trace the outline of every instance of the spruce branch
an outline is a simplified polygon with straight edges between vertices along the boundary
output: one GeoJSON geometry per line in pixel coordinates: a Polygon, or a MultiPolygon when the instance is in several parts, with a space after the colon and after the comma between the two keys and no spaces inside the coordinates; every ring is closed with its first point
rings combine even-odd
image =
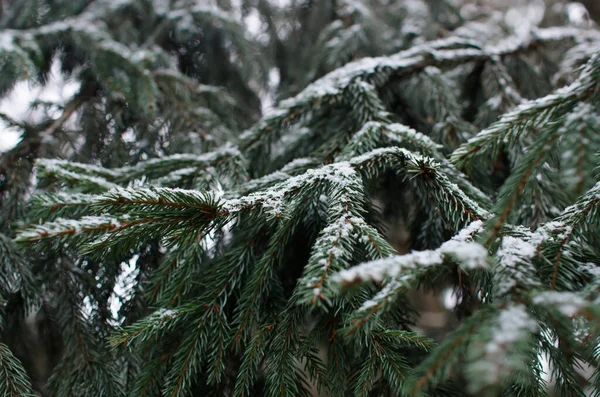
{"type": "Polygon", "coordinates": [[[572,228],[584,231],[588,230],[588,227],[592,226],[597,218],[598,209],[600,201],[600,183],[597,183],[584,194],[572,205],[566,208],[557,220],[558,222],[562,222],[572,228]]]}
{"type": "Polygon", "coordinates": [[[36,164],[43,178],[50,178],[70,182],[91,184],[92,186],[101,189],[97,192],[103,192],[135,180],[147,178],[159,185],[178,185],[182,180],[199,178],[204,175],[221,176],[230,176],[233,183],[239,183],[247,178],[245,162],[240,153],[235,147],[227,144],[208,153],[200,155],[180,154],[149,160],[137,166],[128,166],[110,169],[91,165],[57,160],[44,159],[38,160],[36,164]]]}
{"type": "Polygon", "coordinates": [[[87,216],[76,221],[68,219],[61,219],[38,226],[34,226],[18,234],[15,241],[21,243],[35,242],[43,239],[54,238],[60,238],[66,236],[76,236],[82,233],[98,233],[106,231],[116,231],[120,228],[144,222],[150,222],[157,221],[153,219],[139,220],[132,223],[125,220],[111,217],[87,216]]]}
{"type": "Polygon", "coordinates": [[[383,288],[372,298],[364,302],[353,314],[346,332],[352,334],[357,332],[366,326],[372,326],[373,322],[387,310],[388,310],[400,294],[406,291],[428,272],[434,272],[438,267],[452,263],[457,263],[467,271],[482,268],[487,268],[488,256],[487,250],[479,244],[473,241],[476,234],[481,232],[483,224],[481,221],[475,221],[453,238],[436,250],[416,252],[404,255],[397,255],[386,258],[364,263],[342,271],[337,274],[335,280],[340,287],[345,287],[350,285],[367,281],[381,282],[385,281],[383,288]]]}
{"type": "MultiPolygon", "coordinates": [[[[247,195],[250,193],[268,188],[274,185],[282,182],[291,177],[300,175],[305,173],[308,169],[315,168],[323,164],[318,159],[312,158],[300,158],[292,161],[287,164],[279,170],[259,178],[255,178],[245,183],[236,189],[235,193],[242,195],[247,195]]],[[[236,195],[232,193],[232,199],[236,195]]]]}
{"type": "Polygon", "coordinates": [[[496,286],[496,296],[501,297],[511,293],[515,295],[518,300],[522,294],[526,294],[533,290],[540,288],[542,285],[532,260],[538,253],[538,248],[526,239],[510,236],[504,236],[501,241],[500,247],[496,253],[497,261],[495,266],[496,286]]]}
{"type": "Polygon", "coordinates": [[[423,155],[431,156],[439,150],[442,146],[434,142],[427,136],[418,132],[413,129],[398,123],[389,124],[376,121],[370,121],[363,124],[362,128],[354,134],[350,140],[342,149],[340,153],[337,157],[337,160],[348,160],[353,157],[366,153],[380,146],[384,143],[390,143],[414,151],[423,155]]]}
{"type": "Polygon", "coordinates": [[[459,355],[464,353],[475,336],[477,330],[481,325],[481,323],[489,319],[493,312],[489,310],[480,310],[465,321],[446,338],[443,343],[438,346],[428,358],[416,367],[413,373],[413,377],[409,382],[412,395],[423,395],[427,388],[441,384],[452,375],[452,363],[456,361],[459,355]]]}
{"type": "Polygon", "coordinates": [[[101,193],[118,187],[118,185],[110,182],[103,178],[98,176],[90,176],[77,172],[67,170],[60,166],[60,161],[58,165],[52,160],[48,161],[40,161],[36,162],[37,169],[39,172],[41,178],[49,180],[58,180],[71,187],[78,186],[83,192],[92,193],[101,193]]]}
{"type": "Polygon", "coordinates": [[[595,55],[581,71],[577,80],[567,87],[561,88],[549,95],[542,98],[523,103],[514,110],[503,115],[500,120],[496,122],[460,147],[452,155],[452,162],[460,167],[468,166],[475,158],[491,151],[495,153],[502,142],[512,144],[518,139],[531,134],[535,126],[542,125],[550,119],[559,119],[574,109],[578,103],[591,97],[597,90],[600,67],[600,56],[595,55]]]}
{"type": "Polygon", "coordinates": [[[214,311],[218,311],[219,307],[210,307],[202,316],[192,321],[192,329],[195,331],[183,336],[181,343],[181,349],[177,349],[172,358],[172,366],[169,368],[163,389],[163,393],[171,397],[184,396],[191,385],[202,364],[206,362],[207,356],[206,348],[208,347],[206,342],[207,334],[207,328],[214,326],[214,317],[210,314],[214,311]]]}
{"type": "Polygon", "coordinates": [[[59,217],[63,218],[65,217],[74,218],[80,215],[83,215],[89,212],[93,201],[96,196],[92,194],[72,193],[58,192],[56,193],[47,193],[34,195],[32,199],[32,217],[37,219],[54,220],[59,217]]]}
{"type": "MultiPolygon", "coordinates": [[[[511,376],[520,371],[527,371],[526,363],[532,348],[533,336],[538,330],[538,322],[530,316],[523,305],[514,305],[502,309],[490,319],[478,325],[480,332],[485,335],[483,349],[478,348],[479,340],[473,342],[468,347],[467,357],[474,357],[465,370],[477,376],[469,383],[469,388],[472,393],[481,393],[485,390],[499,390],[511,376]]],[[[473,339],[479,339],[475,335],[473,339]]]]}
{"type": "MultiPolygon", "coordinates": [[[[246,340],[250,334],[250,330],[261,318],[259,311],[262,303],[268,296],[272,287],[272,282],[275,275],[274,268],[280,260],[279,254],[283,251],[287,243],[297,226],[298,220],[292,218],[288,219],[283,219],[279,220],[274,233],[263,255],[256,263],[242,292],[240,304],[237,306],[234,317],[237,330],[232,339],[232,346],[236,346],[242,341],[246,340]]],[[[297,206],[301,209],[301,203],[297,206]]]]}
{"type": "MultiPolygon", "coordinates": [[[[313,247],[310,259],[304,269],[304,273],[298,284],[297,292],[301,297],[299,301],[312,304],[326,300],[329,295],[329,276],[334,271],[338,271],[349,266],[349,262],[352,257],[356,240],[366,228],[367,224],[361,215],[363,210],[365,200],[361,182],[356,175],[348,174],[340,182],[332,183],[327,193],[325,200],[336,203],[329,206],[328,213],[330,224],[322,230],[313,247]]],[[[392,250],[376,232],[376,238],[387,252],[392,250]]],[[[379,248],[378,254],[381,254],[381,248],[379,248]]]]}
{"type": "Polygon", "coordinates": [[[304,310],[298,310],[298,308],[290,308],[282,313],[282,318],[274,332],[266,362],[266,389],[267,396],[274,397],[290,397],[300,395],[307,395],[308,391],[306,385],[300,382],[298,370],[300,366],[297,349],[300,342],[297,326],[305,315],[304,310]]]}
{"type": "MultiPolygon", "coordinates": [[[[161,395],[310,396],[315,388],[321,394],[462,396],[467,395],[548,395],[540,356],[548,358],[556,394],[583,396],[585,388],[597,389],[597,372],[587,384],[576,368],[583,363],[598,367],[598,353],[593,348],[599,315],[598,186],[596,181],[598,116],[599,36],[595,29],[539,28],[518,37],[505,37],[510,27],[480,7],[458,11],[446,1],[387,2],[364,0],[270,7],[269,1],[205,4],[101,0],[46,8],[31,0],[24,7],[6,6],[0,42],[3,76],[0,94],[23,78],[45,87],[51,65],[93,92],[79,105],[75,96],[63,107],[36,100],[53,118],[34,125],[0,116],[6,125],[23,132],[22,141],[0,158],[0,321],[3,341],[13,350],[14,336],[21,337],[22,319],[37,301],[45,304],[34,318],[42,337],[62,342],[46,386],[52,395],[161,395]],[[443,328],[419,322],[420,291],[455,293],[456,299],[443,328]],[[259,14],[270,38],[244,29],[259,14]],[[77,114],[78,131],[64,131],[77,114]],[[25,225],[11,242],[13,228],[25,225]],[[260,102],[271,108],[260,116],[260,102]],[[43,182],[36,188],[31,171],[43,182]]],[[[567,8],[548,8],[542,26],[550,26],[567,8]]],[[[21,378],[22,367],[0,383],[21,378]]]]}
{"type": "Polygon", "coordinates": [[[29,378],[20,362],[13,354],[10,350],[4,343],[0,343],[0,395],[4,396],[25,397],[34,397],[29,378]]]}
{"type": "Polygon", "coordinates": [[[24,264],[24,260],[23,256],[17,249],[13,241],[0,232],[0,267],[1,271],[0,278],[0,296],[7,296],[14,291],[19,289],[21,285],[30,289],[34,286],[31,272],[24,264]]]}
{"type": "Polygon", "coordinates": [[[199,305],[189,305],[179,307],[175,309],[158,309],[148,316],[132,325],[120,329],[112,336],[108,340],[111,345],[115,348],[119,346],[126,346],[135,343],[143,343],[151,340],[161,333],[166,332],[175,327],[178,322],[181,321],[180,316],[187,317],[189,313],[193,313],[198,309],[199,305]]]}
{"type": "Polygon", "coordinates": [[[244,358],[237,376],[233,393],[237,397],[242,397],[250,395],[251,388],[255,380],[259,365],[264,355],[265,347],[267,342],[266,337],[268,332],[272,331],[274,326],[271,324],[260,326],[260,330],[256,334],[248,345],[244,354],[244,358]]]}
{"type": "Polygon", "coordinates": [[[493,211],[499,214],[494,221],[493,228],[486,242],[487,245],[497,236],[502,226],[508,219],[511,212],[515,206],[519,197],[527,186],[531,179],[531,176],[546,159],[552,146],[559,137],[558,133],[547,132],[540,135],[530,150],[513,170],[512,174],[505,182],[498,195],[493,211]]]}
{"type": "Polygon", "coordinates": [[[563,227],[564,231],[560,236],[556,254],[553,261],[553,268],[551,280],[551,290],[556,288],[560,265],[565,245],[570,241],[574,234],[581,234],[586,232],[590,226],[596,222],[596,216],[598,204],[600,200],[598,193],[600,190],[600,183],[598,183],[578,199],[576,203],[566,208],[562,214],[557,218],[556,222],[563,227]]]}
{"type": "MultiPolygon", "coordinates": [[[[531,36],[520,41],[513,38],[507,39],[490,48],[483,48],[477,44],[458,42],[453,38],[426,43],[398,53],[390,57],[368,58],[346,64],[311,84],[296,96],[281,102],[278,107],[268,114],[252,129],[245,132],[240,138],[240,148],[244,151],[251,149],[271,135],[277,136],[285,126],[299,119],[317,105],[335,102],[344,96],[344,92],[350,85],[359,81],[364,81],[372,85],[376,89],[391,81],[398,80],[423,71],[428,67],[434,67],[443,70],[471,62],[484,62],[494,57],[512,56],[528,52],[542,45],[548,45],[557,41],[586,37],[580,30],[569,28],[540,29],[531,36]]],[[[587,33],[593,37],[596,33],[587,33]]]]}

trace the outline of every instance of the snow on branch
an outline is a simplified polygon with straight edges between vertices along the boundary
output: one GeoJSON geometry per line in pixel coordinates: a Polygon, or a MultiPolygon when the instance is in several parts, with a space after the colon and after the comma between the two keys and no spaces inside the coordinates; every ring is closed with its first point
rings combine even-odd
{"type": "MultiPolygon", "coordinates": [[[[34,228],[22,233],[19,239],[23,241],[65,236],[85,232],[113,232],[134,226],[135,230],[120,232],[116,238],[121,239],[130,236],[142,237],[140,233],[154,233],[157,228],[169,226],[169,236],[176,236],[187,225],[186,235],[192,235],[194,227],[198,233],[212,221],[223,220],[241,212],[259,210],[276,217],[281,216],[285,204],[296,195],[318,194],[319,186],[333,186],[344,191],[345,196],[356,203],[362,195],[362,184],[357,171],[372,175],[376,167],[391,166],[397,170],[424,176],[422,184],[447,210],[464,220],[485,219],[487,213],[438,171],[434,161],[401,148],[377,149],[346,161],[339,162],[308,170],[301,174],[284,180],[272,186],[251,193],[245,196],[226,199],[214,192],[156,187],[144,188],[128,188],[114,187],[106,193],[94,196],[47,197],[42,200],[45,208],[85,207],[87,200],[92,211],[99,213],[130,213],[133,218],[128,222],[117,225],[105,218],[85,217],[79,220],[60,219],[34,228]],[[139,224],[148,224],[144,227],[135,226],[139,224]]],[[[468,262],[468,251],[462,250],[452,242],[448,242],[441,252],[449,256],[451,251],[458,259],[475,266],[475,262],[468,262]]],[[[124,170],[113,170],[103,174],[116,179],[131,172],[126,166],[124,170]]],[[[87,171],[98,174],[105,171],[91,167],[87,171]]],[[[63,173],[82,175],[56,166],[63,173]]],[[[350,211],[348,215],[356,216],[358,211],[350,211]]],[[[181,158],[175,157],[168,160],[178,162],[181,158]]],[[[75,165],[79,168],[86,169],[83,165],[75,165]]],[[[151,172],[153,165],[146,168],[151,172]]],[[[113,186],[104,184],[105,188],[113,186]]],[[[213,159],[207,154],[208,160],[213,159]]],[[[87,178],[100,178],[91,176],[87,178]]]]}
{"type": "Polygon", "coordinates": [[[239,175],[238,181],[246,177],[245,163],[242,155],[236,147],[230,144],[227,144],[210,152],[198,155],[192,154],[178,154],[149,160],[134,166],[130,166],[114,169],[113,171],[119,174],[119,180],[123,182],[136,178],[145,177],[152,179],[167,176],[173,177],[173,172],[177,172],[184,168],[193,168],[198,171],[216,167],[220,167],[224,174],[228,171],[234,175],[239,175]]]}
{"type": "Polygon", "coordinates": [[[563,40],[580,36],[583,31],[576,29],[551,28],[547,30],[543,29],[538,30],[534,36],[526,38],[520,41],[512,37],[504,40],[496,46],[485,49],[472,47],[452,48],[456,43],[453,38],[426,43],[398,53],[388,57],[366,58],[348,64],[331,72],[327,75],[311,84],[295,97],[281,102],[280,109],[290,109],[317,101],[322,103],[329,97],[340,95],[345,87],[356,79],[368,79],[374,75],[378,76],[376,80],[377,86],[384,85],[389,77],[403,75],[422,70],[428,66],[449,67],[468,62],[488,59],[493,56],[500,56],[514,54],[520,51],[525,51],[541,43],[563,40]]]}
{"type": "Polygon", "coordinates": [[[157,334],[166,332],[173,327],[180,318],[184,315],[197,309],[196,305],[189,305],[171,309],[160,308],[134,324],[121,329],[113,336],[109,340],[110,344],[115,347],[119,345],[129,345],[135,341],[139,340],[143,342],[148,340],[157,334]]]}
{"type": "Polygon", "coordinates": [[[289,178],[305,172],[309,169],[318,167],[322,165],[320,161],[314,158],[298,158],[288,163],[282,168],[279,170],[259,178],[252,179],[241,186],[236,190],[238,193],[245,194],[258,190],[265,189],[275,184],[280,183],[289,178]]]}
{"type": "Polygon", "coordinates": [[[498,262],[496,275],[497,281],[497,295],[504,296],[510,293],[516,293],[519,291],[526,292],[541,286],[539,279],[536,274],[536,270],[531,261],[537,253],[537,247],[524,239],[510,236],[504,236],[501,241],[501,245],[495,256],[498,262]]]}
{"type": "Polygon", "coordinates": [[[260,206],[268,212],[278,217],[281,213],[284,199],[290,196],[298,193],[308,186],[315,185],[320,182],[329,182],[344,186],[351,184],[356,175],[356,172],[349,162],[339,162],[314,169],[310,169],[300,175],[292,177],[265,190],[254,192],[242,197],[230,199],[225,201],[223,208],[228,211],[233,213],[260,206]]]}
{"type": "MultiPolygon", "coordinates": [[[[494,294],[499,298],[521,300],[534,290],[541,288],[543,284],[540,277],[539,263],[533,263],[539,258],[544,258],[544,252],[548,246],[553,253],[558,244],[559,261],[562,252],[562,248],[572,233],[572,227],[565,223],[557,221],[552,221],[541,225],[532,233],[528,228],[508,226],[504,231],[495,258],[494,272],[495,288],[494,294]]],[[[551,262],[547,258],[544,262],[554,267],[554,273],[558,272],[558,261],[551,262]]]]}
{"type": "Polygon", "coordinates": [[[413,252],[405,255],[396,255],[391,257],[364,263],[349,269],[339,272],[335,279],[341,286],[366,281],[373,281],[380,282],[387,278],[397,278],[402,276],[405,271],[412,271],[424,267],[439,265],[447,261],[455,262],[466,269],[487,268],[487,262],[488,252],[483,246],[473,241],[473,237],[483,229],[483,221],[475,221],[459,232],[455,237],[441,245],[438,249],[433,250],[413,252]]]}
{"type": "Polygon", "coordinates": [[[170,233],[174,235],[177,230],[192,235],[195,229],[199,233],[209,222],[228,216],[229,212],[220,210],[218,199],[211,193],[189,190],[150,187],[152,188],[115,188],[102,195],[84,196],[55,196],[56,202],[52,205],[50,196],[44,205],[75,206],[84,205],[78,200],[85,199],[90,208],[99,213],[124,214],[112,216],[105,215],[97,216],[85,216],[79,219],[59,219],[39,225],[32,226],[18,234],[16,241],[25,242],[33,242],[44,239],[77,236],[82,234],[107,233],[121,236],[134,236],[142,238],[157,234],[164,236],[170,233]],[[70,204],[67,200],[74,201],[70,204]]]}
{"type": "Polygon", "coordinates": [[[298,283],[300,293],[304,292],[304,300],[310,303],[314,303],[325,299],[325,295],[323,292],[328,275],[333,271],[337,271],[348,267],[354,251],[356,235],[356,225],[365,223],[364,219],[348,214],[344,214],[322,230],[313,247],[309,261],[304,271],[304,276],[298,283]]]}
{"type": "Polygon", "coordinates": [[[600,199],[600,182],[597,182],[596,185],[578,199],[576,203],[566,208],[557,220],[573,227],[576,226],[583,227],[584,229],[591,225],[597,221],[600,199]]]}
{"type": "MultiPolygon", "coordinates": [[[[102,174],[96,170],[100,167],[89,166],[82,164],[74,164],[59,160],[43,159],[36,162],[40,178],[55,179],[66,183],[70,185],[76,185],[81,188],[83,186],[86,190],[94,192],[100,192],[109,190],[118,187],[118,185],[107,180],[101,176],[94,176],[94,174],[98,175],[102,174]],[[91,173],[87,175],[84,173],[87,169],[91,173]],[[67,169],[72,168],[72,170],[67,169]]],[[[109,171],[103,174],[112,176],[109,171]]]]}
{"type": "Polygon", "coordinates": [[[469,164],[478,156],[494,149],[502,143],[510,144],[519,138],[531,132],[534,129],[525,127],[547,122],[551,119],[556,120],[572,111],[578,103],[596,92],[600,78],[600,54],[596,54],[587,64],[581,72],[578,79],[569,86],[558,89],[553,93],[541,98],[522,103],[514,110],[504,114],[499,120],[481,132],[457,149],[452,156],[452,162],[462,167],[469,164]]]}
{"type": "Polygon", "coordinates": [[[70,218],[85,211],[92,203],[96,196],[92,194],[70,193],[59,192],[55,193],[35,194],[32,199],[32,204],[33,218],[63,217],[68,214],[70,218]]]}
{"type": "Polygon", "coordinates": [[[485,48],[471,42],[461,41],[454,38],[443,39],[422,44],[390,56],[371,58],[364,58],[357,61],[348,63],[307,86],[304,90],[294,97],[281,101],[278,107],[266,114],[256,126],[242,134],[240,147],[247,149],[262,141],[264,134],[277,133],[281,127],[300,118],[312,109],[317,108],[327,103],[337,102],[352,84],[364,81],[377,89],[384,85],[392,78],[396,79],[421,72],[428,67],[435,67],[442,70],[471,62],[486,61],[494,57],[499,57],[526,52],[540,45],[562,40],[593,36],[593,33],[571,28],[539,29],[534,35],[521,40],[511,37],[492,47],[485,48]]]}
{"type": "Polygon", "coordinates": [[[357,331],[367,324],[374,318],[385,311],[398,296],[415,284],[420,276],[430,269],[448,262],[456,263],[465,270],[484,269],[488,267],[488,250],[481,245],[473,241],[475,236],[483,230],[484,222],[479,220],[471,223],[450,240],[444,243],[437,250],[418,251],[403,255],[397,255],[364,263],[338,273],[333,280],[338,286],[342,287],[366,281],[385,282],[383,288],[372,298],[366,301],[353,314],[353,324],[348,332],[352,333],[357,331]]]}
{"type": "Polygon", "coordinates": [[[33,242],[45,239],[56,238],[68,236],[76,236],[85,233],[96,233],[116,231],[132,224],[128,216],[123,216],[119,218],[107,216],[85,216],[78,220],[66,219],[60,219],[40,225],[33,226],[17,234],[15,241],[20,242],[33,242]]]}
{"type": "Polygon", "coordinates": [[[45,159],[38,160],[36,164],[42,177],[52,177],[61,180],[91,184],[102,190],[109,190],[136,179],[144,177],[159,182],[168,183],[185,175],[196,175],[205,172],[215,173],[216,168],[220,170],[223,175],[231,174],[235,181],[242,181],[247,177],[245,160],[237,148],[229,143],[210,152],[198,155],[192,154],[177,154],[149,160],[136,165],[110,169],[87,164],[71,162],[63,160],[45,159]]]}
{"type": "Polygon", "coordinates": [[[538,329],[538,323],[529,314],[524,305],[512,305],[501,310],[491,321],[486,324],[489,338],[481,348],[477,342],[469,346],[473,356],[478,357],[467,365],[474,379],[469,385],[470,392],[477,394],[489,387],[503,385],[507,378],[519,370],[526,369],[527,351],[523,345],[531,341],[533,335],[538,329]]]}
{"type": "Polygon", "coordinates": [[[310,258],[304,270],[303,276],[298,282],[297,291],[303,301],[313,304],[325,300],[330,291],[329,280],[331,273],[347,268],[350,264],[358,240],[367,224],[362,215],[365,200],[361,180],[356,173],[351,184],[332,184],[329,190],[329,201],[328,215],[331,220],[327,227],[322,230],[313,246],[310,258]]]}
{"type": "Polygon", "coordinates": [[[357,132],[343,148],[338,156],[338,160],[346,160],[369,151],[380,145],[382,140],[386,140],[391,144],[404,146],[408,149],[430,155],[441,148],[442,146],[434,142],[427,136],[411,128],[399,123],[393,123],[389,124],[376,121],[369,121],[363,125],[361,129],[357,132]]]}
{"type": "MultiPolygon", "coordinates": [[[[376,149],[350,160],[350,164],[363,172],[368,176],[375,176],[377,167],[389,166],[398,172],[403,170],[409,174],[415,175],[415,183],[426,191],[439,207],[443,208],[442,214],[453,224],[460,225],[456,228],[462,228],[465,220],[482,220],[490,218],[490,213],[469,197],[457,184],[450,180],[444,173],[451,168],[437,163],[434,159],[415,154],[403,148],[392,147],[376,149]]],[[[451,172],[449,176],[457,182],[466,182],[462,184],[467,188],[472,185],[456,172],[451,172]]],[[[477,197],[483,194],[479,191],[477,197]]],[[[476,191],[478,189],[470,189],[476,191]]]]}
{"type": "Polygon", "coordinates": [[[532,298],[532,302],[537,305],[544,306],[549,308],[558,310],[561,314],[572,318],[585,311],[587,307],[591,306],[591,302],[589,302],[577,293],[565,291],[557,292],[559,291],[543,291],[538,293],[532,298]]]}
{"type": "Polygon", "coordinates": [[[581,102],[566,116],[564,124],[560,130],[562,137],[560,144],[564,151],[560,156],[564,161],[564,165],[563,178],[568,181],[573,185],[575,194],[579,195],[596,183],[596,173],[594,170],[598,162],[597,152],[600,148],[600,115],[596,109],[596,106],[588,102],[581,102]],[[569,131],[575,131],[575,134],[569,133],[569,131]]]}
{"type": "Polygon", "coordinates": [[[440,206],[444,206],[448,211],[447,216],[457,223],[461,223],[465,220],[480,220],[487,219],[489,215],[486,210],[465,194],[456,184],[451,182],[443,173],[438,170],[439,166],[433,159],[416,154],[402,148],[392,147],[388,148],[379,148],[352,158],[347,161],[341,161],[314,169],[310,169],[303,173],[278,183],[267,189],[254,192],[242,197],[226,200],[223,205],[223,209],[232,213],[254,208],[260,206],[275,216],[280,216],[284,199],[301,191],[304,187],[311,186],[324,181],[339,184],[351,184],[354,173],[359,171],[370,177],[375,176],[380,168],[389,167],[398,172],[404,172],[423,177],[423,189],[430,191],[432,196],[440,206]]]}
{"type": "Polygon", "coordinates": [[[106,168],[89,164],[71,162],[66,160],[54,159],[38,159],[36,162],[36,166],[41,169],[54,169],[59,168],[85,175],[99,177],[112,181],[119,176],[119,172],[106,168]]]}
{"type": "Polygon", "coordinates": [[[352,99],[349,103],[350,108],[352,109],[351,114],[359,124],[363,124],[368,121],[387,120],[387,114],[385,105],[379,97],[375,87],[371,84],[365,81],[358,80],[348,85],[346,89],[352,99]]]}
{"type": "Polygon", "coordinates": [[[102,195],[96,196],[92,202],[97,207],[109,207],[113,208],[128,207],[136,207],[136,213],[142,212],[146,212],[150,215],[155,214],[158,208],[169,208],[177,211],[190,210],[197,211],[206,215],[215,217],[220,214],[219,209],[218,200],[212,192],[207,192],[174,188],[168,188],[150,187],[148,188],[116,188],[102,195]]]}

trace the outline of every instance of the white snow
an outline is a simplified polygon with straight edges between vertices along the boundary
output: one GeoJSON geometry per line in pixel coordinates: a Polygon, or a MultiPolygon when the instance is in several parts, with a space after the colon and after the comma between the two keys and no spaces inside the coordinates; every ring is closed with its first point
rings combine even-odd
{"type": "Polygon", "coordinates": [[[523,305],[514,305],[502,310],[497,317],[491,338],[487,344],[483,348],[484,355],[470,365],[473,372],[480,383],[489,385],[498,384],[513,373],[516,365],[517,367],[522,363],[506,359],[509,352],[516,352],[514,345],[520,341],[529,338],[532,333],[537,331],[538,325],[536,321],[532,319],[523,305]]]}
{"type": "Polygon", "coordinates": [[[503,350],[506,346],[511,344],[526,336],[526,334],[537,330],[537,322],[530,317],[526,310],[525,306],[521,305],[513,306],[503,310],[498,317],[497,327],[490,342],[486,345],[486,352],[494,354],[503,350]]]}
{"type": "Polygon", "coordinates": [[[164,320],[169,319],[174,317],[178,314],[178,310],[160,308],[152,314],[152,316],[156,316],[160,320],[164,320]]]}
{"type": "Polygon", "coordinates": [[[451,240],[441,246],[440,248],[442,253],[451,256],[466,269],[484,268],[488,267],[487,260],[488,252],[481,244],[470,242],[464,242],[451,240]]]}
{"type": "Polygon", "coordinates": [[[467,269],[488,267],[487,260],[488,254],[486,249],[479,244],[472,241],[474,235],[480,231],[483,226],[482,221],[474,221],[452,239],[444,243],[437,250],[417,251],[404,255],[399,255],[364,263],[338,273],[337,281],[341,283],[350,283],[360,280],[371,280],[381,282],[385,277],[395,278],[402,275],[406,271],[411,271],[419,268],[442,264],[446,258],[452,258],[467,269]]]}
{"type": "Polygon", "coordinates": [[[528,242],[536,248],[540,246],[545,242],[553,238],[556,233],[559,240],[563,238],[566,232],[570,234],[571,227],[567,226],[562,222],[555,221],[551,221],[539,226],[533,234],[532,232],[528,238],[528,242]],[[560,230],[564,233],[557,234],[560,230]]]}
{"type": "Polygon", "coordinates": [[[85,216],[80,219],[76,220],[60,218],[54,221],[45,223],[41,225],[34,226],[19,233],[15,240],[18,241],[34,241],[42,239],[66,234],[75,235],[85,232],[102,229],[113,230],[121,226],[120,221],[116,218],[108,216],[85,216]]]}
{"type": "MultiPolygon", "coordinates": [[[[518,286],[521,288],[535,288],[541,285],[539,281],[534,276],[535,270],[530,262],[537,253],[537,246],[524,239],[510,236],[504,236],[496,255],[498,259],[498,271],[497,275],[498,281],[498,294],[501,296],[507,294],[518,286]]],[[[534,240],[538,242],[542,240],[538,237],[534,240]]]]}
{"type": "Polygon", "coordinates": [[[575,293],[571,292],[543,291],[534,296],[532,300],[534,304],[547,306],[555,308],[567,317],[573,317],[588,305],[588,302],[583,298],[575,293]]]}
{"type": "Polygon", "coordinates": [[[356,234],[357,229],[366,223],[363,219],[345,212],[337,219],[322,230],[313,248],[313,251],[309,260],[308,272],[318,270],[319,275],[307,280],[307,287],[313,289],[313,294],[319,297],[324,286],[321,282],[333,267],[338,267],[340,262],[346,262],[351,256],[353,252],[352,245],[350,249],[344,249],[340,248],[343,240],[347,240],[351,235],[356,234]]]}
{"type": "Polygon", "coordinates": [[[510,236],[505,236],[502,240],[501,246],[497,253],[497,256],[503,266],[513,267],[525,260],[531,259],[536,253],[536,247],[532,244],[522,239],[510,236]]]}
{"type": "Polygon", "coordinates": [[[301,175],[295,176],[281,182],[270,188],[238,198],[228,200],[224,202],[223,208],[231,213],[237,212],[260,205],[268,212],[276,216],[280,214],[283,204],[285,198],[294,193],[302,189],[302,187],[324,181],[337,184],[341,186],[348,186],[358,179],[358,175],[349,162],[339,162],[314,169],[310,169],[301,175]]]}

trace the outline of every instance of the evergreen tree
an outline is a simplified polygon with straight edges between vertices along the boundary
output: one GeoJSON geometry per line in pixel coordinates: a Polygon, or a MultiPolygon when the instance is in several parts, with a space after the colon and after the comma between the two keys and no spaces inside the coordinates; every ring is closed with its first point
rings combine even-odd
{"type": "Polygon", "coordinates": [[[45,86],[54,63],[81,88],[65,103],[35,101],[40,120],[24,121],[1,114],[5,126],[22,132],[20,142],[0,156],[0,395],[5,396],[345,396],[571,396],[600,395],[600,184],[597,180],[600,122],[600,33],[587,20],[575,21],[568,5],[551,1],[527,32],[493,9],[446,0],[293,1],[284,5],[274,1],[30,0],[5,3],[2,10],[0,95],[6,96],[19,80],[45,86]],[[419,316],[411,292],[449,290],[456,294],[456,326],[440,335],[428,335],[417,327],[419,316]]]}

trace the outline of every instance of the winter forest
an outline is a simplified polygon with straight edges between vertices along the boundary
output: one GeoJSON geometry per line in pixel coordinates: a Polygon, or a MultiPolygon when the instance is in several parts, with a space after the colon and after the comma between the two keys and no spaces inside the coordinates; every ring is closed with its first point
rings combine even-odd
{"type": "Polygon", "coordinates": [[[600,0],[525,0],[0,0],[0,397],[354,397],[572,397],[600,397],[600,0]]]}

